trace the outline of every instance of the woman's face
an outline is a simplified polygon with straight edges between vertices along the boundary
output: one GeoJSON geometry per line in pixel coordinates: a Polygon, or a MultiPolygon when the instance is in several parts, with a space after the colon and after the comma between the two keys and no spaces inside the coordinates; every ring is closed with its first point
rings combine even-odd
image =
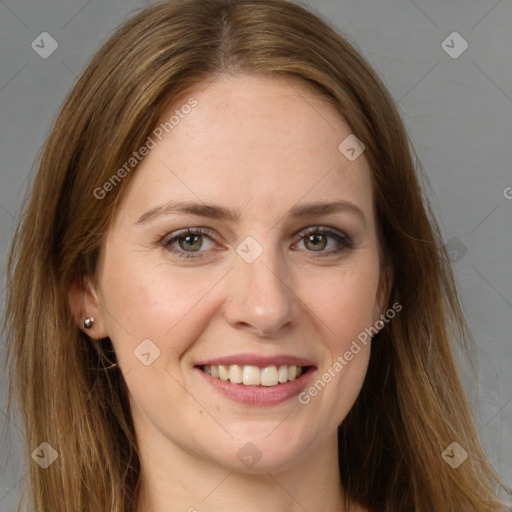
{"type": "Polygon", "coordinates": [[[374,325],[386,306],[386,293],[379,293],[379,263],[369,164],[364,156],[350,150],[350,139],[338,148],[352,130],[330,104],[296,81],[245,76],[224,78],[197,88],[181,98],[161,117],[164,123],[178,110],[168,134],[158,140],[133,173],[102,251],[97,276],[98,307],[88,303],[96,321],[90,336],[110,336],[128,387],[137,436],[142,446],[148,445],[162,457],[188,455],[238,471],[258,471],[290,467],[307,460],[323,446],[335,444],[337,428],[351,408],[361,388],[368,365],[370,344],[357,341],[366,328],[374,325]],[[192,97],[197,101],[192,108],[181,108],[192,97]]]}

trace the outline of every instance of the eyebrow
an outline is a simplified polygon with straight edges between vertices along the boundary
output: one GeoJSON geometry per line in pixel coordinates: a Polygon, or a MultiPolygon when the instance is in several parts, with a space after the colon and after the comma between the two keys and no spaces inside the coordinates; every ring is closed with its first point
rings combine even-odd
{"type": "MultiPolygon", "coordinates": [[[[216,205],[190,201],[171,201],[150,209],[141,215],[135,224],[145,224],[160,217],[175,213],[181,213],[236,223],[240,220],[241,216],[240,211],[235,209],[229,209],[216,205]]],[[[363,212],[358,206],[351,202],[343,200],[330,202],[313,202],[300,205],[296,205],[288,211],[288,216],[294,218],[300,218],[317,215],[323,215],[346,212],[358,216],[366,227],[366,218],[363,212]]]]}

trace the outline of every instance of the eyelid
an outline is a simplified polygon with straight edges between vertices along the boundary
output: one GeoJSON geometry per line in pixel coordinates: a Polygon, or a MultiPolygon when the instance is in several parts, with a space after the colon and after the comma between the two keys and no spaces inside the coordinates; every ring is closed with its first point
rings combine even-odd
{"type": "Polygon", "coordinates": [[[206,235],[212,238],[214,238],[216,234],[212,229],[204,227],[193,227],[189,228],[184,228],[170,233],[165,236],[164,237],[161,242],[164,244],[168,243],[171,239],[177,238],[188,235],[199,234],[206,235]]]}
{"type": "MultiPolygon", "coordinates": [[[[328,226],[316,225],[301,229],[291,236],[298,239],[293,245],[301,242],[306,237],[311,234],[320,234],[328,236],[337,240],[343,247],[335,250],[323,251],[306,251],[314,254],[317,253],[317,257],[329,257],[340,253],[348,249],[352,249],[354,245],[352,238],[342,231],[328,226]]],[[[159,243],[165,249],[172,253],[177,254],[181,257],[192,259],[196,258],[199,259],[205,257],[200,254],[208,251],[196,251],[188,252],[172,248],[170,242],[178,239],[187,235],[194,235],[198,234],[207,236],[215,242],[218,237],[215,231],[206,227],[192,227],[178,230],[168,234],[161,239],[159,243]]],[[[211,249],[215,251],[220,249],[211,249]]]]}
{"type": "Polygon", "coordinates": [[[295,237],[299,236],[301,239],[311,234],[319,233],[331,236],[339,239],[349,246],[352,247],[354,244],[352,238],[347,234],[335,228],[328,227],[328,226],[317,225],[315,226],[311,226],[300,231],[296,233],[295,237]]]}
{"type": "MultiPolygon", "coordinates": [[[[189,254],[193,255],[194,252],[187,253],[186,251],[181,251],[177,249],[171,248],[170,241],[177,240],[182,237],[189,235],[196,235],[194,234],[206,235],[216,243],[218,243],[216,240],[216,235],[215,231],[209,228],[203,227],[193,227],[191,228],[186,228],[178,230],[168,234],[161,239],[159,243],[162,247],[170,252],[185,254],[189,254]]],[[[198,253],[205,252],[207,251],[196,251],[198,253]]],[[[195,256],[187,256],[190,257],[197,257],[195,256]]]]}

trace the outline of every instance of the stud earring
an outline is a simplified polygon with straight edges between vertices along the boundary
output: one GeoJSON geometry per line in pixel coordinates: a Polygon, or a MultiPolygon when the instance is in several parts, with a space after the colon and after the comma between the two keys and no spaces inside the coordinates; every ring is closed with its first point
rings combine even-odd
{"type": "Polygon", "coordinates": [[[93,317],[89,317],[85,319],[84,324],[84,328],[87,329],[91,329],[93,325],[94,321],[94,319],[93,317]]]}

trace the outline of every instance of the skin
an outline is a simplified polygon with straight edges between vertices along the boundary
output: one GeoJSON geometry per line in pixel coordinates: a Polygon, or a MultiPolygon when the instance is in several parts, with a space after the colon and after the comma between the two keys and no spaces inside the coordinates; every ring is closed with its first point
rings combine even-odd
{"type": "MultiPolygon", "coordinates": [[[[265,355],[289,354],[313,360],[317,368],[310,382],[320,377],[366,328],[372,326],[386,310],[389,290],[379,289],[380,269],[369,164],[363,154],[351,163],[337,148],[352,130],[327,100],[305,86],[289,79],[241,76],[221,78],[191,90],[161,116],[165,120],[192,95],[199,104],[147,155],[132,176],[103,247],[96,276],[83,287],[73,286],[69,299],[81,323],[86,316],[94,316],[95,323],[88,336],[111,338],[128,388],[142,461],[144,498],[140,511],[242,511],[365,510],[343,507],[337,459],[337,429],[358,396],[367,370],[370,351],[370,342],[305,406],[295,397],[277,405],[255,407],[234,402],[209,385],[193,366],[204,359],[241,353],[265,355]],[[191,200],[240,210],[238,223],[174,212],[137,225],[143,212],[172,200],[191,200]],[[198,258],[187,259],[163,247],[159,241],[180,229],[209,227],[215,236],[203,236],[198,258]],[[349,200],[363,212],[365,221],[350,211],[292,219],[287,212],[299,203],[349,200]],[[311,226],[323,226],[350,236],[354,247],[346,248],[329,235],[319,250],[300,233],[311,226]],[[151,339],[161,352],[151,365],[145,367],[132,353],[143,339],[151,339]],[[253,237],[264,251],[253,263],[246,263],[235,250],[247,236],[253,237]],[[249,441],[258,448],[262,458],[250,469],[236,455],[249,441]]],[[[172,248],[186,254],[186,244],[173,240],[172,248]]]]}

